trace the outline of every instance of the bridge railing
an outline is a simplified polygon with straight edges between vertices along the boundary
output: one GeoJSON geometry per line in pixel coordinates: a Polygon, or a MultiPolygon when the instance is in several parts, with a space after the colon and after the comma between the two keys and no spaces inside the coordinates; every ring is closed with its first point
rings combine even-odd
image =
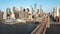
{"type": "Polygon", "coordinates": [[[49,16],[47,19],[47,16],[44,20],[46,21],[44,21],[35,28],[31,33],[32,34],[45,34],[46,30],[49,26],[50,25],[49,16]]]}

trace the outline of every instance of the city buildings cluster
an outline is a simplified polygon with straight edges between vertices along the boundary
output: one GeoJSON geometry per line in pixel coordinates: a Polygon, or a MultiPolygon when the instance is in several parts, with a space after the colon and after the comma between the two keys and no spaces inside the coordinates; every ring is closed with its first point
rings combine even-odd
{"type": "Polygon", "coordinates": [[[56,22],[59,22],[60,20],[60,8],[57,6],[53,8],[53,12],[51,14],[52,18],[55,19],[56,22]]]}
{"type": "Polygon", "coordinates": [[[22,19],[26,18],[30,19],[34,18],[35,19],[39,17],[42,17],[43,15],[43,10],[41,4],[40,7],[38,9],[34,9],[31,5],[30,8],[22,8],[21,6],[19,11],[18,8],[14,7],[13,8],[12,12],[10,8],[5,9],[7,10],[3,12],[0,10],[0,19],[22,19]]]}

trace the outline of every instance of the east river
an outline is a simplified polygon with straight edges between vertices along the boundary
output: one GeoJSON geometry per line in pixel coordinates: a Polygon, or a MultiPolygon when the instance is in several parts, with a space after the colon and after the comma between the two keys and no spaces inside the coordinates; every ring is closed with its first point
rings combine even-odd
{"type": "Polygon", "coordinates": [[[60,34],[60,24],[51,24],[50,28],[47,29],[46,34],[60,34]]]}
{"type": "Polygon", "coordinates": [[[16,24],[12,25],[4,24],[0,23],[0,34],[29,34],[36,28],[38,24],[33,24],[29,23],[25,24],[16,24]]]}
{"type": "MultiPolygon", "coordinates": [[[[10,25],[6,24],[0,23],[0,34],[30,34],[38,25],[37,23],[33,24],[31,23],[23,24],[19,24],[21,23],[11,25],[10,23],[10,25]]],[[[46,34],[60,34],[60,24],[52,24],[49,26],[51,27],[47,29],[46,34]]]]}

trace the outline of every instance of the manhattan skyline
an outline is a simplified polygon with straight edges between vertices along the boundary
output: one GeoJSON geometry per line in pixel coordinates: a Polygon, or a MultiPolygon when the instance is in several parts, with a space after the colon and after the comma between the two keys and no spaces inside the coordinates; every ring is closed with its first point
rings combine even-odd
{"type": "Polygon", "coordinates": [[[4,11],[2,12],[6,11],[6,8],[8,8],[12,9],[13,7],[17,7],[19,10],[21,6],[25,8],[28,8],[32,5],[34,9],[34,4],[36,4],[36,8],[39,8],[40,5],[42,5],[43,11],[46,12],[51,12],[55,6],[59,6],[60,8],[60,3],[59,5],[60,1],[60,0],[0,0],[0,7],[1,11],[4,11]]]}

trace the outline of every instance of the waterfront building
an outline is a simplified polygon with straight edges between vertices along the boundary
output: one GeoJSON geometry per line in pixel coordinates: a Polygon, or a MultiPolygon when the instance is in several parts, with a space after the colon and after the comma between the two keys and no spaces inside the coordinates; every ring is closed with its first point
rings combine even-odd
{"type": "Polygon", "coordinates": [[[24,14],[24,18],[26,18],[26,9],[24,8],[23,10],[24,14]]]}
{"type": "Polygon", "coordinates": [[[39,13],[39,17],[43,16],[43,10],[41,5],[40,4],[38,15],[39,13]]]}
{"type": "Polygon", "coordinates": [[[22,19],[20,18],[25,18],[25,9],[21,7],[19,13],[19,18],[22,19]]]}
{"type": "Polygon", "coordinates": [[[30,7],[30,11],[29,12],[32,16],[32,9],[33,9],[31,5],[30,7]]]}
{"type": "Polygon", "coordinates": [[[37,15],[39,13],[39,9],[37,9],[37,15]]]}
{"type": "Polygon", "coordinates": [[[3,14],[3,19],[7,19],[7,13],[5,11],[3,14]]]}
{"type": "Polygon", "coordinates": [[[31,5],[30,8],[31,15],[33,15],[34,11],[33,7],[31,5]]]}
{"type": "Polygon", "coordinates": [[[60,15],[60,7],[59,9],[59,17],[60,15]]]}
{"type": "Polygon", "coordinates": [[[59,23],[60,21],[60,7],[59,9],[59,23]]]}
{"type": "Polygon", "coordinates": [[[34,7],[34,12],[38,11],[37,10],[37,4],[35,2],[34,7]]]}
{"type": "Polygon", "coordinates": [[[19,18],[19,12],[18,8],[14,7],[13,6],[13,11],[16,19],[19,18]]]}
{"type": "Polygon", "coordinates": [[[53,8],[54,16],[55,21],[56,19],[56,22],[59,22],[59,7],[57,6],[53,8]]]}
{"type": "Polygon", "coordinates": [[[28,12],[28,19],[32,19],[32,16],[30,12],[28,12]]]}
{"type": "Polygon", "coordinates": [[[0,12],[0,20],[3,19],[3,12],[0,12]]]}
{"type": "Polygon", "coordinates": [[[11,9],[9,8],[7,8],[6,10],[7,14],[6,12],[7,16],[7,20],[8,19],[12,18],[10,17],[11,13],[11,9]]]}
{"type": "Polygon", "coordinates": [[[34,7],[30,6],[30,11],[28,13],[29,16],[27,17],[30,19],[32,19],[33,13],[33,8],[34,7]]]}
{"type": "Polygon", "coordinates": [[[52,12],[51,15],[51,17],[54,17],[54,12],[52,12]]]}
{"type": "Polygon", "coordinates": [[[53,8],[54,15],[54,19],[57,15],[59,18],[59,7],[55,6],[57,7],[53,8]]]}
{"type": "Polygon", "coordinates": [[[38,15],[35,11],[33,14],[33,18],[36,19],[38,18],[38,15]]]}
{"type": "Polygon", "coordinates": [[[10,14],[11,19],[15,19],[15,16],[13,12],[11,12],[11,16],[10,14]]]}
{"type": "Polygon", "coordinates": [[[25,18],[28,18],[28,13],[26,8],[25,11],[25,18]]]}
{"type": "Polygon", "coordinates": [[[26,17],[27,19],[29,15],[28,12],[30,11],[28,7],[26,10],[26,17]]]}

